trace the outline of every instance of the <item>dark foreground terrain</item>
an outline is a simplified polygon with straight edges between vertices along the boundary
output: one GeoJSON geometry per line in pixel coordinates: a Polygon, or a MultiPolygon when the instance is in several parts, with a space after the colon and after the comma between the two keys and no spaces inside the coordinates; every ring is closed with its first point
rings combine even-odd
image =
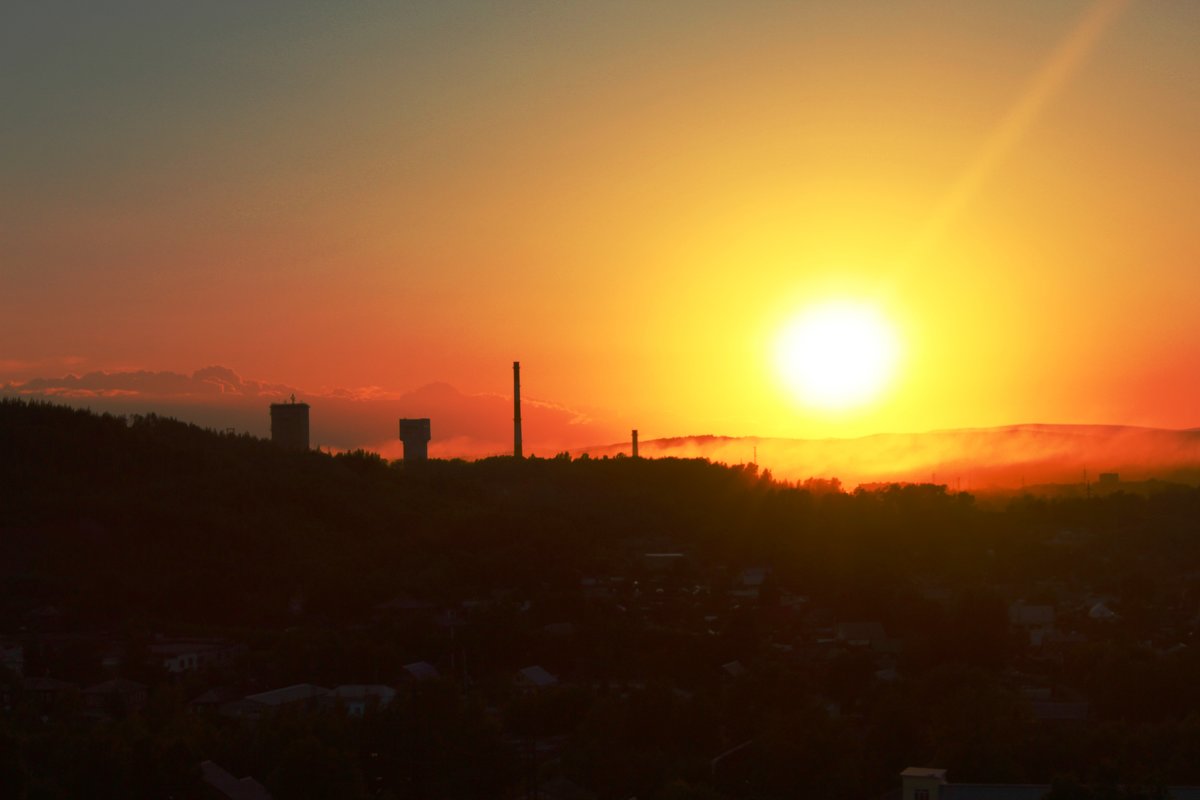
{"type": "Polygon", "coordinates": [[[222,435],[154,416],[123,419],[48,405],[3,401],[0,418],[0,797],[213,797],[211,762],[277,797],[496,798],[873,798],[896,789],[905,766],[944,767],[954,782],[1058,783],[1058,797],[1152,797],[1163,784],[1200,784],[1200,491],[1167,486],[1147,497],[1114,492],[1088,498],[1018,498],[996,510],[938,485],[893,485],[847,493],[831,482],[785,485],[754,469],[678,459],[497,459],[404,466],[367,454],[286,453],[251,437],[222,435]]]}

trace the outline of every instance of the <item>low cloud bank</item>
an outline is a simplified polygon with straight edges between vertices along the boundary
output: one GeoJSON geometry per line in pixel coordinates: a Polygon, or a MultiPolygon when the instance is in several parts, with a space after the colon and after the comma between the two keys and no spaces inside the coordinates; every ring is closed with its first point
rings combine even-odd
{"type": "MultiPolygon", "coordinates": [[[[45,400],[117,414],[157,413],[215,429],[233,429],[262,437],[270,436],[269,404],[294,397],[310,404],[310,438],[313,445],[341,450],[363,448],[376,451],[391,459],[401,457],[397,420],[403,417],[429,417],[433,428],[430,455],[441,458],[470,458],[512,452],[512,398],[493,394],[466,394],[445,383],[432,384],[407,392],[393,392],[379,387],[337,388],[314,391],[245,379],[227,367],[211,366],[187,374],[165,371],[125,371],[97,372],[53,378],[32,378],[0,385],[0,395],[45,400]]],[[[615,430],[573,409],[527,397],[523,402],[523,428],[526,452],[547,455],[577,447],[583,442],[613,440],[615,430]]]]}
{"type": "MultiPolygon", "coordinates": [[[[853,439],[813,440],[703,436],[642,441],[639,446],[642,456],[702,457],[726,463],[749,463],[755,461],[779,478],[795,482],[809,478],[839,478],[849,489],[864,483],[903,481],[940,483],[966,491],[1019,488],[1039,484],[1093,481],[1103,472],[1118,473],[1121,480],[1176,479],[1194,482],[1200,478],[1200,430],[1167,430],[1121,426],[1068,425],[1023,425],[1010,427],[907,434],[883,434],[853,439]]],[[[594,456],[629,452],[629,444],[584,448],[594,456]]]]}

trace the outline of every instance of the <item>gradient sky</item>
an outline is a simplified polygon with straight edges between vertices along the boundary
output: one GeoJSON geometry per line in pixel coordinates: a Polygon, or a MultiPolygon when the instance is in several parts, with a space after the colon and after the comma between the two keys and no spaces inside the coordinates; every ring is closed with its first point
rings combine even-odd
{"type": "Polygon", "coordinates": [[[1200,426],[1200,2],[640,2],[564,3],[46,2],[4,3],[0,26],[0,383],[93,370],[192,370],[219,363],[250,379],[313,390],[375,386],[400,393],[440,381],[468,393],[508,392],[511,360],[522,360],[526,394],[653,436],[707,433],[810,437],[1032,422],[1089,422],[1200,426]],[[837,415],[804,408],[784,391],[771,363],[772,340],[800,307],[830,296],[875,303],[900,329],[904,353],[895,385],[871,407],[837,415]]]}

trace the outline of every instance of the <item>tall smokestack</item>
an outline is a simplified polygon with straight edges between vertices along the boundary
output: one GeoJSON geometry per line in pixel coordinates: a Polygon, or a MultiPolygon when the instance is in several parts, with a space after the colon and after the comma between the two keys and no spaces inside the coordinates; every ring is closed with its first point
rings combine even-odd
{"type": "Polygon", "coordinates": [[[638,450],[638,430],[633,428],[632,433],[632,458],[638,458],[639,455],[638,450]]]}
{"type": "Polygon", "coordinates": [[[523,459],[521,415],[520,382],[520,365],[519,361],[513,361],[513,368],[514,400],[514,457],[518,459],[523,459]]]}

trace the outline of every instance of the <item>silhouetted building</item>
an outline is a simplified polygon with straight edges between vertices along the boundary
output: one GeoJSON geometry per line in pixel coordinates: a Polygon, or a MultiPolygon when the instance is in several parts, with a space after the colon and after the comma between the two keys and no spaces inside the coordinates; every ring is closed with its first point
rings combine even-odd
{"type": "Polygon", "coordinates": [[[633,428],[632,433],[632,447],[631,454],[633,458],[639,458],[638,441],[638,430],[633,428]]]}
{"type": "MultiPolygon", "coordinates": [[[[948,781],[946,776],[947,770],[938,768],[909,767],[901,773],[901,785],[900,800],[1041,800],[1053,787],[1048,784],[1005,784],[953,783],[948,781]]],[[[1200,796],[1200,787],[1188,786],[1165,786],[1161,796],[1170,800],[1192,800],[1200,796]]],[[[1092,796],[1090,790],[1086,796],[1092,796]]]]}
{"type": "Polygon", "coordinates": [[[411,462],[422,462],[428,460],[428,443],[431,438],[431,420],[427,418],[418,418],[414,419],[399,419],[399,437],[403,444],[403,459],[406,463],[411,462]]]}
{"type": "Polygon", "coordinates": [[[441,676],[435,666],[425,661],[421,661],[404,665],[403,668],[405,675],[401,676],[408,680],[417,682],[437,679],[441,676]]]}
{"type": "Polygon", "coordinates": [[[271,438],[274,443],[286,449],[296,451],[307,451],[309,447],[309,405],[305,403],[296,403],[294,394],[289,403],[270,404],[271,420],[271,438]]]}
{"type": "Polygon", "coordinates": [[[263,785],[251,777],[237,778],[214,762],[210,761],[203,761],[200,766],[202,780],[210,790],[208,796],[233,800],[272,800],[272,796],[263,785]]]}
{"type": "Polygon", "coordinates": [[[122,716],[145,708],[148,696],[148,686],[128,679],[113,679],[88,688],[84,693],[88,708],[114,716],[122,716]]]}
{"type": "Polygon", "coordinates": [[[534,665],[520,669],[517,674],[515,683],[518,689],[525,691],[533,691],[552,688],[559,684],[558,678],[539,665],[534,665]]]}
{"type": "Polygon", "coordinates": [[[327,707],[337,708],[352,717],[364,717],[367,712],[386,708],[395,698],[397,693],[394,688],[384,685],[369,685],[354,684],[337,686],[325,699],[327,707]]]}
{"type": "Polygon", "coordinates": [[[258,704],[263,707],[278,708],[288,707],[313,709],[317,708],[321,699],[330,694],[330,690],[311,684],[296,684],[290,686],[246,696],[244,699],[258,704]]]}

